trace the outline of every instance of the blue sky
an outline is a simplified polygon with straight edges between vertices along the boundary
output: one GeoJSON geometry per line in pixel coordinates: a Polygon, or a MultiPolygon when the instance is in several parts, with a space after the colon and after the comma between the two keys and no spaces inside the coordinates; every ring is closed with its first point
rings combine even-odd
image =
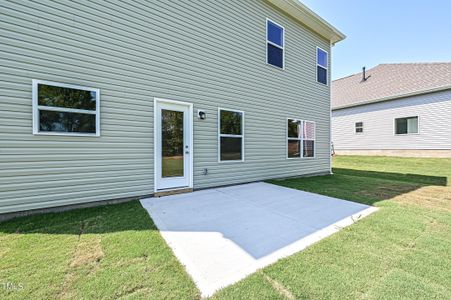
{"type": "Polygon", "coordinates": [[[360,0],[300,0],[306,5],[337,28],[347,35],[347,39],[337,44],[332,50],[332,75],[334,79],[360,72],[363,66],[370,68],[381,63],[412,62],[434,62],[451,61],[451,0],[445,0],[360,0]]]}

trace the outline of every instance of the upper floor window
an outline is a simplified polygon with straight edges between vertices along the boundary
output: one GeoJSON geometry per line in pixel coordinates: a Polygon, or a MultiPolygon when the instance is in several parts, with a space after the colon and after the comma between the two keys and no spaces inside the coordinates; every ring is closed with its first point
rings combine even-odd
{"type": "Polygon", "coordinates": [[[317,82],[322,83],[326,85],[328,85],[328,52],[318,47],[317,48],[317,82]]]}
{"type": "Polygon", "coordinates": [[[91,88],[38,80],[33,80],[33,133],[36,134],[99,136],[100,130],[99,109],[100,93],[98,89],[91,88]]]}
{"type": "Polygon", "coordinates": [[[316,127],[315,122],[298,120],[294,119],[287,119],[287,158],[298,158],[302,157],[307,158],[311,158],[315,157],[315,135],[316,127]]]}
{"type": "Polygon", "coordinates": [[[419,132],[419,127],[418,116],[413,117],[399,118],[395,119],[395,134],[399,135],[406,134],[418,134],[419,132]]]}
{"type": "Polygon", "coordinates": [[[243,128],[244,130],[243,120],[244,112],[232,110],[219,109],[219,161],[244,161],[243,149],[244,143],[244,139],[243,128]]]}
{"type": "Polygon", "coordinates": [[[355,125],[355,133],[363,133],[363,122],[356,122],[355,125]]]}
{"type": "Polygon", "coordinates": [[[284,48],[285,40],[284,27],[270,20],[267,20],[267,63],[269,64],[284,69],[284,48]]]}

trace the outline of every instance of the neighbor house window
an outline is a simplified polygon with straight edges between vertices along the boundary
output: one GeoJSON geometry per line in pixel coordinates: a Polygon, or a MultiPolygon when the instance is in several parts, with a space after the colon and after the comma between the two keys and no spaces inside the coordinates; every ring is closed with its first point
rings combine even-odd
{"type": "Polygon", "coordinates": [[[328,84],[328,52],[327,52],[322,49],[318,47],[317,48],[317,82],[322,83],[326,85],[328,84]]]}
{"type": "Polygon", "coordinates": [[[284,28],[271,20],[267,20],[267,63],[280,68],[284,68],[284,45],[285,43],[284,28]]]}
{"type": "Polygon", "coordinates": [[[355,125],[355,133],[363,133],[363,122],[356,122],[355,125]]]}
{"type": "Polygon", "coordinates": [[[419,132],[419,127],[418,116],[413,117],[399,118],[395,119],[395,133],[400,135],[405,134],[418,134],[419,132]]]}
{"type": "Polygon", "coordinates": [[[311,157],[315,157],[315,136],[316,126],[314,122],[309,121],[305,121],[294,119],[287,119],[287,157],[290,158],[311,157]]]}
{"type": "Polygon", "coordinates": [[[243,131],[244,117],[244,113],[240,111],[220,109],[219,110],[219,161],[244,161],[243,148],[244,142],[243,131]]]}
{"type": "Polygon", "coordinates": [[[100,136],[99,106],[100,94],[98,89],[37,80],[33,80],[33,134],[39,134],[62,135],[78,135],[100,136]]]}

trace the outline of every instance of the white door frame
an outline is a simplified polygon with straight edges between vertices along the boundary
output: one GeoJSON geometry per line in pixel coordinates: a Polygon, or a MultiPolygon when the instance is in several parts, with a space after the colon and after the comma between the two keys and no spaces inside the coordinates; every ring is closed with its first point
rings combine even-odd
{"type": "Polygon", "coordinates": [[[193,137],[193,124],[194,126],[193,117],[193,104],[191,103],[178,101],[159,98],[154,98],[154,135],[153,139],[154,143],[154,192],[162,191],[158,187],[159,167],[161,163],[157,163],[158,157],[158,143],[160,142],[158,139],[159,134],[158,131],[158,120],[157,116],[158,112],[158,103],[168,104],[172,104],[184,106],[188,107],[188,114],[187,119],[188,123],[189,149],[189,170],[185,170],[189,176],[189,186],[169,188],[164,190],[174,190],[186,188],[193,188],[193,162],[194,158],[193,137]]]}

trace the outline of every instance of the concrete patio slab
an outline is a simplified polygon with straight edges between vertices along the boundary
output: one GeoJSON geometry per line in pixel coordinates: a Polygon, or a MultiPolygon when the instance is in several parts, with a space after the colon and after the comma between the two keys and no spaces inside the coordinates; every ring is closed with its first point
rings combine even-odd
{"type": "Polygon", "coordinates": [[[147,210],[166,241],[198,286],[203,296],[210,296],[219,289],[240,280],[259,269],[280,259],[295,253],[351,224],[375,211],[376,208],[361,204],[264,183],[253,183],[242,185],[198,191],[188,194],[176,195],[159,198],[152,198],[141,200],[143,207],[147,210]]]}

